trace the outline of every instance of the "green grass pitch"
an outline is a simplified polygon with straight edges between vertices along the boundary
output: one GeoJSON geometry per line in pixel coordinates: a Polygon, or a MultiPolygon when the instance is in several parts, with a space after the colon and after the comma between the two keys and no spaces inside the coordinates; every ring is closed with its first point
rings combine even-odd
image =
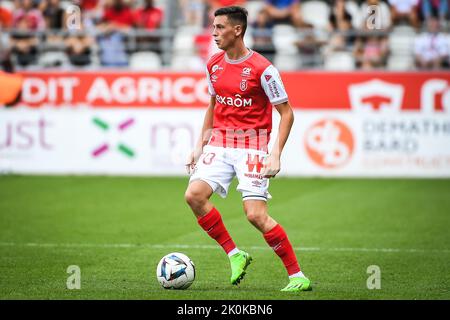
{"type": "Polygon", "coordinates": [[[313,282],[313,291],[296,294],[279,292],[287,284],[287,276],[280,260],[267,246],[261,234],[248,223],[244,215],[239,193],[235,191],[236,183],[231,186],[228,198],[224,200],[214,194],[212,201],[216,204],[230,233],[239,247],[247,250],[255,257],[246,277],[239,287],[229,285],[229,263],[225,254],[200,228],[184,201],[187,178],[1,176],[0,181],[0,299],[218,299],[450,299],[450,179],[329,179],[277,178],[271,181],[270,213],[286,230],[295,249],[303,271],[313,282]],[[187,291],[163,290],[156,281],[156,266],[161,256],[174,251],[184,252],[195,262],[197,273],[196,281],[187,291]],[[81,268],[81,290],[66,289],[67,267],[75,264],[81,268]],[[381,289],[367,289],[367,267],[377,265],[381,272],[381,289]]]}

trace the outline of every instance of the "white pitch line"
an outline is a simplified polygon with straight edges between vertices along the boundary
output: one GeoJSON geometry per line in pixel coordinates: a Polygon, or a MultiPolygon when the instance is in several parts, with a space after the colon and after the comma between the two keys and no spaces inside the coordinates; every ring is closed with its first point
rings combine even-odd
{"type": "MultiPolygon", "coordinates": [[[[63,248],[128,248],[137,249],[141,248],[156,249],[219,249],[219,245],[194,245],[172,244],[104,244],[82,243],[24,243],[4,242],[0,242],[0,247],[22,247],[63,248]]],[[[450,253],[450,250],[446,249],[411,249],[389,248],[353,248],[349,247],[333,248],[305,247],[295,247],[295,251],[323,251],[346,252],[372,252],[395,253],[450,253]]],[[[247,247],[243,246],[242,248],[254,250],[269,250],[269,246],[253,246],[247,247]]]]}

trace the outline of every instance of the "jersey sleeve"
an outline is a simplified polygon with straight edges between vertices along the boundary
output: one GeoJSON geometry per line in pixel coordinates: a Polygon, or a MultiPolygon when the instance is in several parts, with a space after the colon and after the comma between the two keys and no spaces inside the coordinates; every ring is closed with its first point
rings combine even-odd
{"type": "Polygon", "coordinates": [[[208,87],[208,91],[210,95],[214,97],[215,95],[216,97],[216,94],[214,88],[210,79],[210,77],[209,72],[207,67],[206,69],[206,75],[208,87]]]}
{"type": "Polygon", "coordinates": [[[260,79],[262,88],[263,88],[268,98],[272,105],[277,105],[288,101],[288,96],[282,82],[281,77],[277,69],[273,65],[269,65],[262,74],[260,79]]]}

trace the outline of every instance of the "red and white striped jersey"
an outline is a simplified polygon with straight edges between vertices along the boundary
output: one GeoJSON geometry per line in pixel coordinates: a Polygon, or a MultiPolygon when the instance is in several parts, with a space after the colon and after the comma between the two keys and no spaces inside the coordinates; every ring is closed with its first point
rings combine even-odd
{"type": "Polygon", "coordinates": [[[216,146],[239,148],[248,148],[266,150],[272,127],[272,106],[288,101],[288,97],[278,71],[265,57],[251,50],[248,55],[238,60],[230,60],[223,51],[212,56],[207,64],[207,76],[209,93],[217,99],[214,110],[213,132],[209,144],[216,146]]]}

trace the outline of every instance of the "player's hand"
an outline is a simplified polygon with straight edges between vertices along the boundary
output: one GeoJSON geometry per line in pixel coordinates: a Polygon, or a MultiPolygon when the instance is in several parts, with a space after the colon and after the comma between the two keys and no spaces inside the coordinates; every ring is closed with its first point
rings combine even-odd
{"type": "Polygon", "coordinates": [[[262,172],[262,176],[265,178],[271,178],[276,176],[280,170],[280,159],[277,155],[270,154],[266,159],[264,164],[264,168],[262,172]]]}
{"type": "Polygon", "coordinates": [[[202,148],[196,148],[189,155],[185,165],[187,173],[190,175],[193,173],[196,167],[197,162],[203,151],[202,148]]]}

